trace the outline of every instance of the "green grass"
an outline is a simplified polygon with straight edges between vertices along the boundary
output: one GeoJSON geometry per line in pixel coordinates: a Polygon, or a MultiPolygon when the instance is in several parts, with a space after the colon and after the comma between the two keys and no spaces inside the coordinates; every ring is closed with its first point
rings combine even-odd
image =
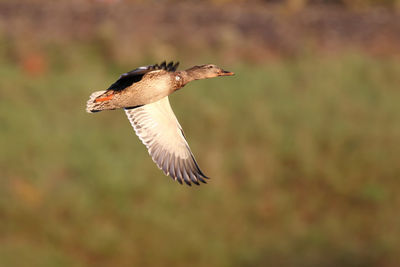
{"type": "Polygon", "coordinates": [[[200,166],[212,179],[208,185],[190,188],[173,181],[157,169],[121,111],[85,114],[85,105],[88,95],[95,90],[103,89],[116,79],[123,66],[106,67],[100,56],[85,52],[69,57],[54,52],[49,63],[49,71],[37,76],[28,75],[18,64],[5,60],[0,61],[0,166],[0,266],[328,266],[395,266],[400,254],[399,188],[400,184],[400,64],[397,60],[375,58],[351,53],[329,58],[313,55],[256,66],[244,65],[228,66],[237,76],[194,82],[172,96],[171,102],[200,166]]]}

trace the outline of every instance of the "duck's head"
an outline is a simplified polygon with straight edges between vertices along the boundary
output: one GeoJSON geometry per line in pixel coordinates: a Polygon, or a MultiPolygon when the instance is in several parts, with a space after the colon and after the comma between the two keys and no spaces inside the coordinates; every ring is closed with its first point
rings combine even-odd
{"type": "Polygon", "coordinates": [[[187,73],[191,76],[196,79],[203,79],[216,77],[221,76],[230,76],[234,75],[234,73],[229,71],[224,70],[221,68],[213,64],[207,64],[205,65],[195,66],[187,70],[187,73]]]}

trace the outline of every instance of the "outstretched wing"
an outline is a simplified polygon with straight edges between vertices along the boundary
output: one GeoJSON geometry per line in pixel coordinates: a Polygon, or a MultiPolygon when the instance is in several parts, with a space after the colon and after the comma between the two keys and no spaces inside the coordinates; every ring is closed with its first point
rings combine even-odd
{"type": "Polygon", "coordinates": [[[145,74],[151,71],[163,69],[167,71],[174,71],[178,68],[179,62],[175,63],[171,62],[167,65],[165,61],[160,64],[151,65],[147,66],[143,66],[126,73],[122,74],[117,81],[110,86],[107,90],[120,91],[132,85],[133,83],[138,82],[142,79],[145,74]]]}
{"type": "Polygon", "coordinates": [[[164,173],[180,183],[184,182],[189,185],[192,183],[199,185],[199,181],[205,183],[207,182],[202,178],[207,178],[200,169],[194,157],[186,140],[182,129],[171,108],[168,97],[165,97],[156,102],[132,109],[126,108],[125,111],[130,122],[139,138],[147,148],[153,160],[164,173]]]}

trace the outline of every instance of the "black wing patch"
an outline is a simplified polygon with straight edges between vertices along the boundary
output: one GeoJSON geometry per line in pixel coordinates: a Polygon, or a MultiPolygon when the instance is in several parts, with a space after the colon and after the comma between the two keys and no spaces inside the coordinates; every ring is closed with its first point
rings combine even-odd
{"type": "Polygon", "coordinates": [[[151,71],[156,70],[160,70],[162,69],[171,72],[177,71],[176,70],[179,65],[179,61],[174,64],[174,62],[171,62],[167,64],[166,61],[165,61],[160,64],[151,65],[147,66],[140,67],[129,72],[122,74],[117,81],[110,86],[107,90],[121,91],[122,90],[130,86],[134,83],[138,82],[142,79],[145,74],[151,71]]]}

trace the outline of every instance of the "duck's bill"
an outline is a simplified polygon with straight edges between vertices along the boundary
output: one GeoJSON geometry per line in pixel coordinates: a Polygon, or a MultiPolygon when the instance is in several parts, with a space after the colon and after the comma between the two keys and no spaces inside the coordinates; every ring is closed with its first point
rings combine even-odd
{"type": "Polygon", "coordinates": [[[231,76],[235,74],[232,72],[223,70],[219,75],[220,76],[231,76]]]}

